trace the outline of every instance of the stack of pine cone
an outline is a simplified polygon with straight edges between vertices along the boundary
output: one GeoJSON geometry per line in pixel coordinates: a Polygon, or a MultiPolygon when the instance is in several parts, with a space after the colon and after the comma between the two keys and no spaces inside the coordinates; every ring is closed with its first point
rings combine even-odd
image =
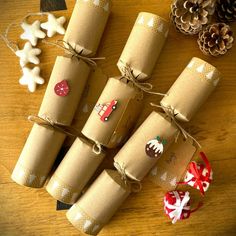
{"type": "Polygon", "coordinates": [[[175,26],[177,30],[187,35],[191,35],[198,34],[199,36],[198,40],[198,44],[200,48],[203,53],[208,55],[217,56],[225,54],[233,45],[233,33],[230,27],[227,23],[232,21],[236,21],[236,0],[174,0],[171,6],[171,19],[175,26]],[[217,17],[220,22],[209,25],[213,16],[215,12],[217,17]]]}

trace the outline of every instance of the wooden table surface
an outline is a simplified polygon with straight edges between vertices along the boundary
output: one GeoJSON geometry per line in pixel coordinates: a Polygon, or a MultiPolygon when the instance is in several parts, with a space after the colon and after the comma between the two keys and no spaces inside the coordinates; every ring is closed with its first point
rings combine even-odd
{"type": "MultiPolygon", "coordinates": [[[[154,71],[151,81],[160,92],[166,92],[189,61],[194,56],[202,58],[216,66],[223,74],[222,80],[214,93],[193,119],[186,127],[200,141],[212,164],[214,172],[214,181],[206,195],[203,207],[188,220],[172,225],[169,219],[164,215],[162,202],[164,193],[160,188],[155,186],[146,179],[143,183],[143,188],[141,192],[130,197],[99,235],[123,235],[135,236],[162,235],[236,235],[236,143],[236,46],[226,55],[220,58],[205,57],[199,50],[196,41],[196,37],[188,37],[178,33],[171,27],[170,34],[154,71]]],[[[0,235],[9,236],[22,235],[26,236],[37,235],[83,235],[66,220],[65,211],[55,211],[55,200],[50,197],[44,189],[32,189],[20,186],[15,183],[10,179],[10,175],[32,126],[26,119],[29,114],[36,114],[41,103],[54,62],[59,50],[50,46],[40,43],[39,47],[44,51],[40,57],[42,74],[47,82],[31,95],[25,87],[19,85],[18,80],[21,75],[18,60],[12,52],[0,40],[0,102],[0,133],[0,235]]],[[[100,63],[103,72],[108,76],[119,75],[116,65],[117,61],[130,32],[139,11],[150,11],[168,19],[171,0],[113,0],[113,9],[98,54],[109,59],[100,63]]],[[[29,12],[39,12],[39,1],[31,0],[9,0],[1,2],[0,27],[1,33],[12,21],[20,19],[29,12]]],[[[93,98],[84,95],[83,103],[87,100],[92,108],[106,81],[98,72],[99,81],[94,74],[95,78],[91,84],[89,94],[93,94],[93,98]]],[[[159,102],[152,96],[147,96],[145,101],[146,105],[140,118],[138,124],[142,122],[152,109],[148,104],[151,101],[159,102]]],[[[57,12],[56,16],[65,15],[69,20],[75,0],[67,0],[68,10],[57,12]]],[[[81,128],[88,115],[77,112],[75,124],[81,128]]],[[[10,35],[13,41],[19,40],[20,31],[19,27],[12,30],[10,35]]],[[[200,200],[199,194],[191,188],[193,195],[200,200]]],[[[236,35],[236,27],[234,23],[233,28],[236,35]]],[[[108,157],[107,161],[113,158],[108,157]]]]}

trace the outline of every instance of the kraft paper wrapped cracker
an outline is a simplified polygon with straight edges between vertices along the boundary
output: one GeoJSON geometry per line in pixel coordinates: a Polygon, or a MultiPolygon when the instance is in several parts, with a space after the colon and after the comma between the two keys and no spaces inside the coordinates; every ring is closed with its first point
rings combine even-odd
{"type": "Polygon", "coordinates": [[[134,26],[126,44],[117,64],[117,65],[120,70],[123,74],[123,68],[124,64],[128,64],[132,69],[134,75],[138,80],[142,80],[146,79],[150,77],[155,66],[158,58],[168,35],[169,25],[167,21],[157,15],[150,13],[145,12],[141,12],[138,16],[134,26]]]}
{"type": "MultiPolygon", "coordinates": [[[[46,92],[38,116],[46,119],[49,124],[49,128],[35,123],[12,174],[12,179],[19,184],[31,187],[42,187],[51,169],[64,140],[66,135],[54,129],[50,129],[53,123],[66,126],[70,125],[77,107],[91,69],[89,65],[84,60],[66,55],[68,56],[58,56],[55,63],[46,92]]],[[[64,40],[65,42],[70,44],[78,49],[82,56],[93,55],[96,51],[108,18],[110,10],[110,0],[99,1],[99,4],[81,0],[78,0],[75,6],[64,40]],[[98,30],[93,32],[93,37],[91,37],[91,32],[82,32],[93,29],[96,27],[98,30]],[[96,22],[95,22],[92,15],[96,15],[96,22]],[[84,27],[81,26],[81,22],[84,22],[84,27]]]]}
{"type": "Polygon", "coordinates": [[[90,143],[83,139],[77,138],[68,152],[50,179],[50,180],[46,187],[47,191],[56,199],[62,202],[70,204],[74,203],[77,200],[85,186],[94,173],[95,171],[102,161],[105,155],[103,152],[99,153],[94,152],[93,147],[90,143]]]}
{"type": "Polygon", "coordinates": [[[90,1],[82,0],[78,0],[75,6],[65,35],[64,40],[69,43],[74,47],[75,46],[77,51],[83,50],[83,55],[94,55],[98,48],[100,40],[95,40],[101,38],[104,31],[111,7],[111,0],[102,0],[96,1],[88,0],[90,1]]]}
{"type": "Polygon", "coordinates": [[[114,158],[114,162],[118,163],[125,171],[126,175],[132,179],[137,181],[141,181],[147,174],[150,170],[156,163],[158,159],[165,151],[175,139],[176,136],[179,131],[177,127],[167,118],[162,114],[153,111],[149,116],[136,131],[121,149],[114,158]]]}
{"type": "Polygon", "coordinates": [[[67,213],[67,217],[70,222],[79,230],[87,234],[93,235],[97,235],[104,225],[108,223],[108,222],[118,209],[121,205],[127,198],[131,192],[130,186],[125,184],[120,175],[117,171],[111,170],[104,170],[100,175],[81,198],[75,203],[67,213]]]}
{"type": "MultiPolygon", "coordinates": [[[[82,130],[82,134],[89,139],[93,141],[100,147],[114,148],[122,144],[127,137],[135,123],[142,108],[142,100],[144,92],[149,92],[150,89],[145,86],[152,84],[146,84],[139,82],[139,78],[135,78],[134,70],[138,71],[148,78],[150,77],[168,33],[168,23],[156,15],[149,13],[140,13],[134,26],[127,43],[118,62],[118,66],[121,71],[122,75],[118,77],[110,78],[87,121],[82,130]],[[142,35],[137,42],[133,43],[134,39],[139,35],[142,35]],[[143,24],[139,22],[143,18],[143,24]],[[142,45],[146,45],[145,49],[142,45]]],[[[72,166],[84,166],[85,159],[78,154],[78,160],[73,158],[74,153],[69,151],[65,160],[60,164],[59,169],[63,170],[63,164],[66,168],[67,162],[72,166]]],[[[63,178],[68,179],[61,172],[59,177],[56,169],[55,174],[63,183],[63,178]]],[[[72,182],[73,177],[73,173],[67,173],[72,182]]],[[[94,164],[99,165],[99,162],[94,162],[91,168],[95,171],[94,164]]],[[[78,191],[81,191],[81,185],[78,181],[78,191]]],[[[73,179],[78,180],[78,176],[76,173],[73,179]]],[[[53,192],[49,191],[49,193],[54,196],[53,192]]],[[[89,172],[92,170],[87,166],[89,172]]],[[[82,183],[86,182],[81,178],[82,183]]],[[[68,181],[67,185],[71,185],[68,181]]],[[[75,147],[76,143],[72,146],[75,147]]]]}
{"type": "Polygon", "coordinates": [[[117,147],[127,136],[130,130],[134,125],[140,112],[142,103],[141,98],[141,92],[131,83],[126,83],[118,78],[110,78],[107,83],[91,114],[88,119],[82,130],[83,135],[109,148],[117,147]]]}
{"type": "MultiPolygon", "coordinates": [[[[161,104],[163,108],[169,108],[174,111],[175,118],[181,121],[189,121],[207,99],[216,87],[221,77],[220,72],[212,65],[194,56],[187,66],[168,91],[167,96],[162,99],[161,104]]],[[[149,177],[152,182],[158,186],[160,186],[167,191],[175,189],[177,186],[177,182],[179,182],[183,176],[189,163],[199,147],[195,141],[190,138],[186,140],[178,139],[178,143],[173,143],[164,155],[157,162],[155,166],[150,173],[149,177]]]]}
{"type": "Polygon", "coordinates": [[[174,111],[176,115],[176,119],[183,121],[190,121],[197,111],[206,100],[216,87],[221,77],[220,73],[215,67],[201,59],[194,57],[189,63],[169,90],[166,95],[161,101],[161,105],[165,107],[171,107],[174,111]]]}

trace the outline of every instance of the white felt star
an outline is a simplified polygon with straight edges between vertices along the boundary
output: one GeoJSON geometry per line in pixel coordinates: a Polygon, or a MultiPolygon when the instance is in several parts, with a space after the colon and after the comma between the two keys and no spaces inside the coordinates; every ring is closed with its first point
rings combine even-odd
{"type": "Polygon", "coordinates": [[[40,22],[41,21],[37,20],[36,21],[32,23],[34,24],[29,24],[25,22],[24,21],[21,25],[22,29],[23,27],[24,33],[20,35],[21,40],[22,39],[29,40],[32,45],[35,46],[37,45],[38,38],[43,39],[41,38],[45,38],[46,34],[41,30],[40,29],[40,22]]]}
{"type": "Polygon", "coordinates": [[[52,14],[48,14],[48,21],[44,23],[41,24],[41,28],[47,30],[47,35],[48,37],[52,37],[54,34],[58,33],[64,35],[65,33],[65,29],[63,27],[64,22],[65,24],[66,18],[64,16],[57,18],[53,15],[52,14]]]}
{"type": "Polygon", "coordinates": [[[32,70],[26,67],[25,67],[21,70],[23,70],[23,76],[20,78],[19,83],[22,85],[27,85],[30,92],[35,92],[37,83],[38,84],[42,84],[44,83],[44,79],[39,75],[40,73],[40,68],[38,67],[34,67],[32,70]]]}
{"type": "Polygon", "coordinates": [[[30,62],[34,64],[39,64],[40,61],[38,57],[36,56],[39,55],[41,52],[41,50],[37,48],[33,48],[29,42],[26,42],[23,49],[22,50],[18,50],[15,52],[16,54],[20,59],[20,65],[23,67],[28,63],[30,62]]]}

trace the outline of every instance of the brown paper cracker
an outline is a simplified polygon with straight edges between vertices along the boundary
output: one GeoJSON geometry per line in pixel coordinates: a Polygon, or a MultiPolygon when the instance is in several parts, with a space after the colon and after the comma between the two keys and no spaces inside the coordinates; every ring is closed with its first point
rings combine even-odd
{"type": "Polygon", "coordinates": [[[75,5],[73,12],[64,37],[64,41],[69,43],[79,51],[83,50],[83,55],[94,55],[97,50],[99,44],[100,38],[101,38],[110,12],[111,2],[110,0],[104,0],[94,1],[90,0],[86,1],[82,0],[78,0],[75,5]],[[78,31],[79,28],[79,33],[78,31]]]}
{"type": "Polygon", "coordinates": [[[76,110],[90,72],[90,67],[83,61],[76,58],[70,58],[62,56],[58,56],[56,59],[44,97],[39,111],[39,116],[43,116],[45,115],[55,122],[61,123],[65,125],[70,125],[74,116],[76,110]],[[63,97],[58,95],[54,92],[54,88],[57,83],[63,81],[61,80],[66,80],[68,84],[69,88],[69,92],[67,96],[63,97]]]}
{"type": "Polygon", "coordinates": [[[119,165],[125,169],[126,175],[135,180],[140,181],[142,180],[156,163],[158,158],[153,157],[149,157],[146,153],[145,149],[148,141],[155,139],[158,136],[160,136],[162,140],[166,140],[168,142],[164,146],[164,151],[168,149],[168,148],[174,140],[178,132],[178,128],[174,124],[170,122],[169,118],[165,118],[165,115],[156,112],[152,112],[146,120],[142,124],[126,143],[117,154],[114,159],[114,161],[119,163],[119,165]]]}
{"type": "Polygon", "coordinates": [[[102,228],[111,218],[115,213],[120,206],[130,194],[130,188],[121,180],[121,176],[117,171],[111,170],[104,170],[86,192],[73,206],[67,213],[67,217],[70,222],[78,229],[85,233],[90,234],[96,235],[102,228]],[[84,227],[87,221],[88,227],[84,227]]]}
{"type": "Polygon", "coordinates": [[[215,67],[204,61],[198,58],[194,57],[187,66],[169,90],[166,97],[161,100],[161,104],[165,107],[169,106],[174,110],[176,115],[176,119],[179,119],[181,121],[190,121],[191,119],[214,90],[218,83],[221,77],[220,73],[215,67]]]}
{"type": "Polygon", "coordinates": [[[104,158],[105,154],[104,152],[97,154],[93,152],[93,146],[89,143],[84,140],[77,138],[56,170],[46,186],[46,190],[56,199],[62,202],[66,203],[71,204],[75,203],[81,193],[83,189],[98,167],[104,158]]]}
{"type": "Polygon", "coordinates": [[[139,104],[141,104],[140,97],[140,92],[130,83],[125,83],[117,78],[110,78],[107,83],[101,95],[96,104],[96,105],[101,104],[102,106],[111,101],[115,100],[118,102],[115,110],[113,110],[109,117],[108,121],[102,121],[99,115],[100,111],[95,108],[90,115],[81,132],[88,138],[98,142],[104,146],[111,148],[112,147],[117,147],[124,139],[134,123],[140,111],[141,107],[139,104]],[[114,140],[115,135],[116,139],[114,140]]]}
{"type": "MultiPolygon", "coordinates": [[[[53,122],[57,122],[66,125],[70,125],[74,115],[91,68],[83,61],[76,58],[71,58],[64,56],[59,56],[56,60],[44,98],[39,113],[40,116],[46,116],[53,122]],[[62,97],[55,95],[54,86],[63,79],[67,80],[70,91],[66,97],[62,97]]],[[[78,50],[82,50],[82,55],[94,54],[96,51],[99,43],[109,15],[109,5],[107,9],[105,4],[111,1],[99,1],[99,5],[94,1],[93,7],[88,1],[78,0],[76,5],[65,35],[64,40],[79,47],[78,50]],[[93,37],[91,37],[91,33],[94,28],[93,37]]],[[[59,151],[65,138],[65,134],[54,131],[35,124],[28,138],[20,156],[18,162],[26,173],[30,170],[28,175],[38,173],[46,177],[50,172],[59,151]]],[[[18,163],[15,171],[13,171],[14,175],[12,177],[15,182],[34,188],[35,184],[28,183],[27,176],[23,179],[16,174],[18,166],[18,163]]],[[[44,183],[43,181],[37,184],[37,187],[42,187],[44,183]]]]}
{"type": "Polygon", "coordinates": [[[146,79],[150,77],[155,66],[160,53],[164,45],[166,38],[168,34],[169,26],[168,22],[160,17],[154,14],[144,12],[140,12],[138,16],[134,26],[131,32],[117,65],[120,70],[123,74],[123,65],[126,64],[130,66],[132,70],[134,75],[138,80],[142,80],[146,79]]]}

